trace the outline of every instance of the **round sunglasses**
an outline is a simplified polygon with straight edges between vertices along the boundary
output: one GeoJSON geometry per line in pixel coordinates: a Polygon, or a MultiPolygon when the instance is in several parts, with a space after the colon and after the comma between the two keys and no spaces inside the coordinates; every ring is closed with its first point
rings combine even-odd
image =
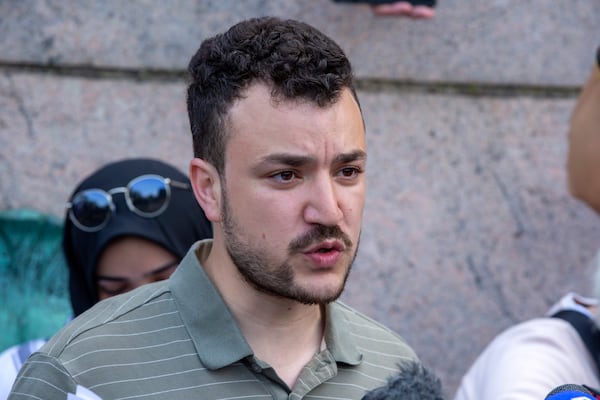
{"type": "Polygon", "coordinates": [[[141,217],[150,218],[158,216],[168,207],[171,195],[171,187],[180,189],[189,190],[191,186],[187,183],[174,181],[159,175],[148,174],[137,177],[130,181],[127,186],[114,188],[107,191],[97,188],[87,189],[75,194],[71,201],[67,203],[68,215],[70,219],[77,228],[86,232],[97,232],[106,226],[115,210],[113,195],[123,192],[128,209],[141,217]]]}

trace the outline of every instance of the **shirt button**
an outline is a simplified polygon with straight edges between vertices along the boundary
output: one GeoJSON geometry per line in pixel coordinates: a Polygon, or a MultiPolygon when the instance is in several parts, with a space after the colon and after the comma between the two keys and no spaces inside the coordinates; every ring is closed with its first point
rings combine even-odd
{"type": "Polygon", "coordinates": [[[262,369],[257,363],[253,362],[250,366],[252,371],[256,373],[260,373],[262,370],[262,369]]]}

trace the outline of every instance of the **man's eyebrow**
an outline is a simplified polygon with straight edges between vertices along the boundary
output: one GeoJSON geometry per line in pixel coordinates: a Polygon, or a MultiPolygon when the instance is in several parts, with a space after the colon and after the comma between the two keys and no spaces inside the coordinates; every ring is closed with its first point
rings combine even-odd
{"type": "Polygon", "coordinates": [[[261,159],[261,163],[265,163],[280,164],[287,165],[293,167],[298,167],[312,163],[316,164],[317,162],[316,158],[307,156],[297,155],[286,153],[275,153],[267,156],[261,159]]]}
{"type": "MultiPolygon", "coordinates": [[[[293,167],[298,167],[313,164],[317,164],[318,160],[314,157],[284,153],[274,153],[276,154],[271,154],[261,159],[261,163],[267,163],[287,165],[293,167]]],[[[366,160],[366,153],[362,150],[356,150],[351,152],[339,154],[334,158],[333,163],[338,164],[348,163],[360,160],[366,160]]]]}
{"type": "Polygon", "coordinates": [[[337,155],[334,159],[334,163],[339,164],[343,164],[358,161],[366,160],[367,156],[366,152],[362,150],[356,150],[348,153],[344,153],[337,155]]]}

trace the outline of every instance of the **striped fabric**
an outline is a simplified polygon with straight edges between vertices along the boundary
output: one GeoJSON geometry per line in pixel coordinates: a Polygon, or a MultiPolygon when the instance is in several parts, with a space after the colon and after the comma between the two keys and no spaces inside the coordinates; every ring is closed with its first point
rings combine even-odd
{"type": "Polygon", "coordinates": [[[0,400],[3,400],[7,398],[19,371],[29,356],[40,348],[46,343],[46,339],[35,339],[11,347],[3,351],[0,355],[0,400]]]}
{"type": "Polygon", "coordinates": [[[385,384],[387,377],[397,372],[399,362],[417,359],[414,353],[398,335],[337,301],[327,307],[326,347],[306,365],[292,391],[277,376],[273,368],[255,357],[222,299],[200,266],[198,259],[203,260],[210,248],[210,241],[204,241],[192,248],[170,280],[145,286],[126,294],[102,302],[75,320],[56,335],[38,352],[31,356],[20,373],[9,399],[67,399],[68,393],[75,393],[79,385],[106,399],[360,399],[367,390],[385,384]]]}

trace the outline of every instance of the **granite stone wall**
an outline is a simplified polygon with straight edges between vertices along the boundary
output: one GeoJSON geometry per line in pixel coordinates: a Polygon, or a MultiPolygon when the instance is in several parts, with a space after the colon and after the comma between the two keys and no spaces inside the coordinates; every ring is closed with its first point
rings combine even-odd
{"type": "Polygon", "coordinates": [[[192,151],[184,100],[187,63],[203,38],[221,31],[240,19],[267,14],[304,20],[319,28],[343,45],[355,68],[368,132],[368,196],[360,251],[343,300],[399,332],[442,378],[447,395],[453,395],[461,376],[482,348],[499,331],[519,321],[542,314],[558,298],[569,289],[590,295],[591,258],[600,244],[600,219],[568,193],[565,173],[566,135],[570,111],[591,67],[600,37],[600,2],[592,0],[440,0],[434,21],[374,17],[366,6],[336,4],[327,0],[198,0],[156,1],[4,0],[0,2],[0,211],[25,207],[62,217],[65,200],[78,180],[107,161],[130,156],[151,156],[166,159],[186,171],[192,151]]]}

